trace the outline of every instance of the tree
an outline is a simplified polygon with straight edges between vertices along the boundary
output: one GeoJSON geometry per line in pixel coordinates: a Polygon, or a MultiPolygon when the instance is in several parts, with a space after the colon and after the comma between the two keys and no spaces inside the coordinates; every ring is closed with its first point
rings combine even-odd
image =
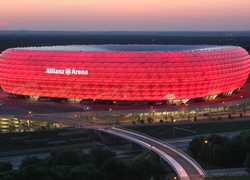
{"type": "Polygon", "coordinates": [[[42,166],[42,164],[41,160],[34,156],[26,156],[22,161],[19,167],[21,169],[31,165],[42,166]]]}
{"type": "Polygon", "coordinates": [[[22,180],[34,180],[32,179],[41,180],[48,180],[52,179],[48,173],[47,169],[45,167],[33,165],[28,165],[30,166],[27,166],[21,169],[19,173],[19,179],[22,180]]]}
{"type": "Polygon", "coordinates": [[[201,149],[204,137],[200,136],[201,137],[196,137],[192,139],[192,140],[189,144],[188,150],[191,152],[194,157],[197,157],[201,149]]]}
{"type": "Polygon", "coordinates": [[[116,153],[115,153],[108,149],[103,147],[96,147],[92,148],[89,152],[90,161],[95,165],[100,168],[106,160],[113,158],[117,157],[116,156],[116,153]]]}
{"type": "Polygon", "coordinates": [[[70,178],[68,179],[81,180],[103,180],[104,178],[103,172],[99,169],[98,169],[92,164],[83,164],[85,165],[74,166],[71,168],[70,173],[70,178]]]}
{"type": "Polygon", "coordinates": [[[129,173],[128,179],[154,179],[158,180],[162,179],[166,179],[166,173],[164,167],[161,163],[158,154],[152,151],[148,151],[146,152],[141,154],[128,163],[129,171],[128,175],[129,173]]]}
{"type": "Polygon", "coordinates": [[[56,150],[51,152],[50,154],[49,161],[49,165],[68,165],[72,166],[74,165],[78,165],[82,164],[82,163],[85,159],[85,154],[84,156],[83,150],[76,150],[70,149],[67,149],[63,150],[56,150]]]}
{"type": "Polygon", "coordinates": [[[126,164],[122,161],[114,158],[108,159],[110,160],[105,161],[101,169],[102,169],[104,175],[104,179],[107,180],[117,180],[117,179],[121,180],[125,180],[130,179],[129,177],[129,173],[127,164],[126,164]]]}
{"type": "Polygon", "coordinates": [[[0,173],[10,171],[13,169],[13,166],[11,162],[7,161],[8,162],[0,162],[0,173]]]}
{"type": "Polygon", "coordinates": [[[226,143],[228,141],[228,137],[224,137],[219,135],[213,134],[211,135],[207,138],[206,138],[210,143],[211,141],[212,145],[218,144],[222,145],[226,143]]]}
{"type": "Polygon", "coordinates": [[[227,144],[225,148],[230,150],[230,153],[228,158],[229,160],[228,166],[230,167],[234,166],[238,166],[243,164],[245,157],[246,159],[247,152],[245,148],[244,143],[240,141],[235,141],[233,140],[228,143],[227,144]]]}
{"type": "Polygon", "coordinates": [[[19,175],[18,171],[6,171],[8,172],[4,172],[0,173],[0,179],[3,180],[15,180],[19,179],[19,175]]]}
{"type": "Polygon", "coordinates": [[[194,156],[198,159],[204,162],[208,162],[208,160],[212,163],[210,164],[215,164],[224,166],[229,167],[233,167],[242,165],[245,158],[250,149],[249,138],[249,133],[241,133],[241,135],[239,136],[234,137],[231,139],[217,135],[212,135],[208,137],[197,137],[193,139],[190,143],[188,148],[189,150],[192,154],[194,156]],[[205,139],[207,142],[209,143],[205,143],[205,139]]]}
{"type": "Polygon", "coordinates": [[[213,155],[212,164],[214,164],[223,165],[221,166],[228,164],[229,159],[228,158],[230,154],[230,150],[225,148],[224,146],[220,144],[216,144],[215,146],[214,144],[213,151],[213,155]]]}
{"type": "Polygon", "coordinates": [[[244,132],[243,131],[240,135],[241,138],[242,136],[242,140],[247,143],[250,144],[250,132],[248,131],[244,132]]]}
{"type": "Polygon", "coordinates": [[[134,160],[129,164],[130,168],[129,172],[130,174],[131,179],[142,180],[146,180],[155,179],[159,180],[161,179],[165,179],[166,174],[163,165],[159,162],[153,161],[153,160],[149,158],[139,159],[138,158],[134,160]]]}
{"type": "Polygon", "coordinates": [[[243,163],[246,168],[250,169],[250,153],[248,153],[244,161],[244,163],[243,163]]]}
{"type": "Polygon", "coordinates": [[[50,168],[53,173],[54,179],[56,180],[60,180],[64,179],[67,180],[71,179],[71,174],[72,166],[60,165],[55,165],[57,166],[50,167],[50,168]]]}

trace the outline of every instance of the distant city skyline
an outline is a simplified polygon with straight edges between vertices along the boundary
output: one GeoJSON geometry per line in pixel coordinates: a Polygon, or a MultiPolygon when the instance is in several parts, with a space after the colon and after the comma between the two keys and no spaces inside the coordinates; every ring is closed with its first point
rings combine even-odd
{"type": "Polygon", "coordinates": [[[250,15],[249,11],[250,5],[250,0],[172,0],[119,0],[62,0],[58,1],[54,0],[24,0],[20,1],[14,0],[7,1],[1,0],[0,23],[0,30],[25,30],[62,31],[226,31],[239,31],[250,30],[250,15]]]}

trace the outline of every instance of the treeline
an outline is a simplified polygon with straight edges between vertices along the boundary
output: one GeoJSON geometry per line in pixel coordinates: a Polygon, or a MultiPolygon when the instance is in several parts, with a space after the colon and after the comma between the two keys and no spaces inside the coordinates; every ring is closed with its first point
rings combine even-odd
{"type": "Polygon", "coordinates": [[[250,168],[250,132],[242,132],[241,134],[232,138],[231,139],[225,136],[213,135],[207,137],[203,136],[197,137],[192,140],[189,145],[188,149],[195,158],[207,164],[212,165],[217,165],[221,167],[240,167],[244,166],[250,168]],[[246,165],[249,164],[248,166],[246,165]]]}
{"type": "Polygon", "coordinates": [[[235,36],[228,36],[222,33],[221,35],[215,35],[207,33],[196,33],[188,34],[182,33],[184,34],[158,33],[146,33],[142,34],[134,32],[135,33],[117,33],[113,32],[105,33],[91,33],[77,32],[73,33],[61,32],[56,33],[50,32],[15,32],[2,33],[0,31],[0,53],[8,48],[18,47],[39,46],[63,45],[78,44],[180,44],[203,45],[203,44],[210,45],[233,45],[240,46],[244,48],[250,53],[250,36],[247,34],[241,33],[245,36],[241,36],[238,34],[235,36]]]}
{"type": "Polygon", "coordinates": [[[166,172],[163,166],[160,162],[157,154],[151,152],[133,159],[131,160],[120,160],[116,158],[116,154],[108,149],[95,147],[91,149],[88,153],[83,153],[83,150],[71,150],[73,149],[52,151],[47,159],[39,159],[33,156],[28,156],[23,159],[18,170],[12,170],[13,165],[9,162],[0,162],[0,179],[3,180],[34,180],[32,179],[41,180],[72,180],[70,179],[79,180],[148,180],[158,180],[166,178],[166,172]]]}

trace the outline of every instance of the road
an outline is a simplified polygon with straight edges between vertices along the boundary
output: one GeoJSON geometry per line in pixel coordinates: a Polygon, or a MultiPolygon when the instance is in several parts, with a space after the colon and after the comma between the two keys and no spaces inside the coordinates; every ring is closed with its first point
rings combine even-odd
{"type": "Polygon", "coordinates": [[[209,173],[211,177],[215,176],[213,177],[229,176],[242,176],[249,175],[249,174],[246,168],[232,168],[228,169],[218,169],[210,170],[210,173],[209,170],[206,171],[209,176],[209,173]]]}
{"type": "Polygon", "coordinates": [[[179,178],[179,179],[186,180],[195,180],[204,179],[205,175],[203,171],[200,166],[193,161],[182,152],[170,147],[170,146],[163,142],[158,140],[147,137],[145,135],[135,134],[137,133],[132,133],[128,131],[113,127],[109,128],[107,128],[100,130],[102,131],[111,134],[119,136],[133,141],[158,153],[162,158],[170,163],[175,170],[179,178]]]}
{"type": "MultiPolygon", "coordinates": [[[[224,176],[226,175],[231,176],[248,175],[246,168],[234,168],[230,169],[223,169],[207,170],[205,171],[207,175],[208,176],[219,176],[224,176]]],[[[115,152],[116,152],[118,158],[125,158],[130,157],[137,153],[137,154],[142,152],[131,151],[126,148],[127,147],[123,147],[119,146],[109,146],[109,148],[115,152]]],[[[13,164],[13,169],[18,169],[21,162],[26,155],[21,155],[23,156],[16,156],[0,158],[0,162],[9,161],[13,164]]],[[[179,138],[178,142],[178,149],[185,151],[186,151],[189,143],[191,141],[193,137],[186,137],[184,138],[179,138]]],[[[231,137],[238,135],[240,132],[236,131],[238,132],[231,132],[219,133],[219,135],[231,137]]],[[[30,156],[35,156],[41,159],[43,159],[49,156],[49,153],[36,153],[38,154],[33,154],[30,156]]],[[[166,142],[174,146],[177,146],[177,144],[176,139],[167,139],[163,141],[166,142]]],[[[151,143],[153,148],[159,148],[159,146],[160,145],[154,142],[149,142],[151,143]]],[[[84,152],[87,153],[89,149],[84,149],[84,152]]],[[[164,151],[162,148],[166,148],[164,147],[160,148],[160,149],[164,151]]],[[[99,126],[100,129],[103,126],[99,126]]]]}

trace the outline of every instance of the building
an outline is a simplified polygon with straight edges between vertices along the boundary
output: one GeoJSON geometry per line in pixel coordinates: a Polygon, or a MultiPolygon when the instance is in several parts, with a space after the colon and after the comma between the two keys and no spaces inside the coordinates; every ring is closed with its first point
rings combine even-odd
{"type": "Polygon", "coordinates": [[[240,47],[234,46],[200,45],[70,45],[68,46],[55,46],[33,47],[14,48],[8,49],[0,55],[0,83],[1,87],[4,91],[13,95],[29,96],[35,98],[65,98],[70,99],[122,101],[127,102],[131,101],[136,102],[148,101],[174,103],[184,103],[201,99],[211,99],[233,93],[241,88],[246,82],[248,78],[250,70],[250,59],[246,50],[240,47]]]}

